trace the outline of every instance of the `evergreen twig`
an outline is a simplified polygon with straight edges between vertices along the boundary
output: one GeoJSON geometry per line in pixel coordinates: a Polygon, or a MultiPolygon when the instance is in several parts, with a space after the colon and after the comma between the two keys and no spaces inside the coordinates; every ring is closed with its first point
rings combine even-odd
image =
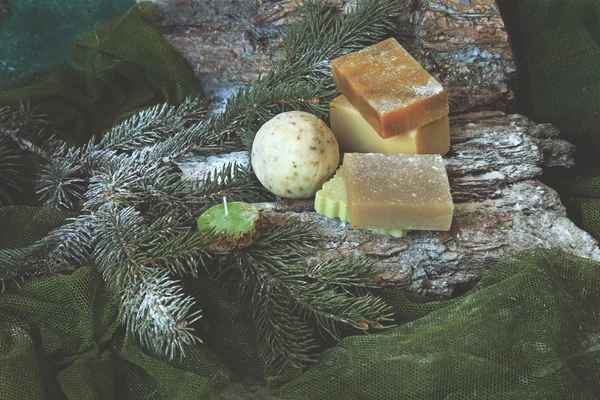
{"type": "Polygon", "coordinates": [[[171,358],[183,353],[184,344],[189,344],[198,340],[189,325],[201,317],[200,310],[193,310],[195,300],[184,293],[181,284],[170,277],[169,272],[174,272],[179,275],[188,273],[195,274],[197,264],[208,255],[202,249],[214,240],[214,234],[205,232],[195,232],[189,227],[178,227],[176,215],[171,215],[161,218],[150,225],[146,224],[139,212],[130,207],[121,208],[116,202],[106,202],[95,214],[95,220],[91,246],[96,265],[106,278],[110,288],[116,293],[120,293],[123,306],[121,313],[130,334],[136,335],[144,346],[157,354],[162,354],[171,358]]]}
{"type": "Polygon", "coordinates": [[[303,224],[296,221],[264,233],[255,245],[243,251],[239,257],[241,268],[247,270],[245,285],[252,289],[251,299],[254,318],[256,322],[259,354],[272,374],[278,374],[286,367],[302,368],[315,360],[313,349],[318,345],[312,334],[313,325],[321,335],[339,339],[343,325],[363,331],[382,326],[389,308],[382,300],[368,293],[354,294],[350,289],[359,289],[374,286],[374,279],[377,274],[371,263],[365,260],[343,259],[307,267],[304,259],[314,248],[320,239],[311,224],[303,224]]]}
{"type": "MultiPolygon", "coordinates": [[[[30,154],[43,160],[49,159],[48,153],[37,144],[42,139],[45,128],[47,124],[42,115],[39,114],[27,104],[21,104],[18,109],[13,110],[9,107],[0,107],[0,205],[13,203],[10,193],[21,192],[23,187],[27,182],[27,164],[26,157],[30,154]]],[[[49,140],[48,145],[54,145],[55,141],[49,140]]]]}

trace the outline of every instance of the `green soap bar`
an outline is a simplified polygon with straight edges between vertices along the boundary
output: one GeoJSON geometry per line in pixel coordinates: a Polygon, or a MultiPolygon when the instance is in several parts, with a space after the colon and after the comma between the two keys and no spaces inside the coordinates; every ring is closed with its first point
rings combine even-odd
{"type": "Polygon", "coordinates": [[[407,235],[410,231],[411,230],[395,229],[375,228],[368,228],[368,230],[372,231],[377,233],[390,235],[394,237],[403,237],[407,235]]]}
{"type": "MultiPolygon", "coordinates": [[[[324,184],[322,188],[316,193],[315,200],[315,209],[317,213],[332,219],[338,218],[344,222],[348,222],[347,203],[346,191],[344,183],[342,167],[340,167],[332,178],[324,184]]],[[[396,237],[402,237],[407,235],[409,231],[400,229],[367,228],[369,230],[377,233],[390,235],[396,237]]]]}
{"type": "Polygon", "coordinates": [[[342,173],[342,167],[340,167],[332,178],[328,181],[324,183],[322,188],[315,194],[315,208],[316,212],[329,218],[333,219],[338,218],[344,222],[348,222],[347,206],[346,193],[342,173]]]}

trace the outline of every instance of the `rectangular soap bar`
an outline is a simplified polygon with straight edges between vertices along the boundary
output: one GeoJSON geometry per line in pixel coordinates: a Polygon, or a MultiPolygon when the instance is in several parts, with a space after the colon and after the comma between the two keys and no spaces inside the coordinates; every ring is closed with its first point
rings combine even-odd
{"type": "Polygon", "coordinates": [[[446,154],[450,148],[450,136],[449,119],[447,115],[425,125],[386,139],[381,138],[377,133],[366,121],[358,111],[342,94],[330,102],[330,116],[331,128],[338,142],[341,152],[375,153],[412,154],[446,154]]]}
{"type": "Polygon", "coordinates": [[[450,229],[454,207],[450,191],[447,173],[441,155],[431,155],[382,154],[370,153],[346,153],[343,160],[344,172],[343,178],[346,189],[349,222],[351,227],[362,228],[376,227],[415,230],[433,230],[446,231],[450,229]]]}
{"type": "Polygon", "coordinates": [[[342,93],[382,138],[388,138],[422,126],[439,119],[449,113],[448,98],[447,93],[443,88],[395,39],[391,38],[379,43],[335,59],[331,62],[334,82],[342,93]]]}

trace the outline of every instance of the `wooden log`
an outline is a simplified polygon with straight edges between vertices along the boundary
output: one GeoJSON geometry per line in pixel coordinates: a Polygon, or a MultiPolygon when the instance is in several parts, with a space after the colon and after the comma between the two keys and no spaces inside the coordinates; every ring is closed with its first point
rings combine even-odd
{"type": "MultiPolygon", "coordinates": [[[[475,282],[498,260],[522,250],[536,247],[559,248],[578,256],[600,260],[600,250],[592,237],[574,225],[566,216],[566,212],[556,192],[537,180],[544,167],[573,166],[574,146],[558,138],[559,131],[550,124],[537,125],[521,115],[508,115],[502,112],[480,112],[451,117],[452,148],[445,160],[456,208],[450,232],[414,231],[401,239],[352,228],[345,223],[315,214],[312,200],[283,200],[278,202],[257,204],[268,225],[280,225],[293,218],[314,222],[326,240],[323,249],[314,254],[308,262],[319,262],[341,256],[358,256],[370,258],[382,272],[382,284],[405,289],[417,293],[444,297],[458,294],[475,282]]],[[[206,162],[195,166],[188,163],[184,167],[189,177],[192,170],[206,171],[206,162]]],[[[248,164],[248,160],[238,154],[230,160],[248,164]]],[[[207,164],[218,165],[213,158],[207,164]]]]}
{"type": "MultiPolygon", "coordinates": [[[[451,113],[461,113],[483,110],[499,110],[512,113],[515,108],[513,89],[516,73],[508,37],[498,9],[493,0],[400,0],[406,3],[405,11],[397,22],[398,30],[397,38],[421,64],[437,78],[449,92],[451,113]]],[[[269,1],[251,0],[153,0],[162,8],[165,19],[164,35],[186,58],[200,79],[215,108],[220,109],[226,99],[239,88],[253,81],[260,75],[268,72],[278,54],[278,43],[290,23],[296,18],[294,12],[302,0],[269,1]]],[[[349,12],[362,0],[327,0],[343,12],[349,12]]]]}
{"type": "MultiPolygon", "coordinates": [[[[573,146],[558,138],[558,131],[549,124],[537,125],[523,116],[507,114],[514,110],[513,89],[515,70],[507,35],[494,0],[406,0],[407,7],[399,21],[398,40],[449,90],[451,106],[452,116],[452,149],[445,159],[456,209],[450,232],[414,231],[402,239],[349,228],[347,224],[320,216],[314,212],[312,200],[288,200],[258,204],[265,221],[272,225],[282,224],[291,218],[313,221],[326,239],[323,248],[312,256],[309,262],[319,262],[339,256],[360,256],[370,258],[382,271],[382,284],[423,294],[444,297],[460,294],[480,278],[495,261],[525,249],[539,247],[557,247],[579,256],[600,260],[600,251],[595,240],[569,220],[556,192],[537,180],[545,167],[567,168],[573,165],[573,146]]],[[[189,61],[213,101],[213,107],[219,110],[234,91],[268,72],[278,52],[277,41],[294,18],[294,12],[301,0],[272,1],[260,0],[154,0],[162,6],[166,19],[163,33],[189,61]]],[[[180,165],[187,179],[197,179],[224,160],[213,159],[184,161],[180,165]]],[[[362,0],[329,0],[346,13],[362,0]]],[[[247,157],[236,153],[227,160],[248,164],[247,157]]]]}

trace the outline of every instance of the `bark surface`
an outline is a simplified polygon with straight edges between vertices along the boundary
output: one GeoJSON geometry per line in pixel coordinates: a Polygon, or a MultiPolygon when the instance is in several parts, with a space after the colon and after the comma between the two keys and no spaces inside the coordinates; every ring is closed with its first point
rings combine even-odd
{"type": "MultiPolygon", "coordinates": [[[[382,271],[382,283],[419,293],[444,297],[461,293],[477,281],[497,261],[521,250],[538,247],[559,248],[576,255],[600,261],[600,251],[595,240],[589,234],[575,226],[566,216],[566,212],[556,192],[537,179],[547,167],[569,167],[573,165],[574,146],[558,138],[559,131],[550,124],[537,125],[525,117],[515,114],[509,115],[502,112],[478,112],[451,117],[451,151],[445,158],[455,209],[452,227],[449,232],[413,231],[401,239],[364,230],[349,228],[348,224],[315,214],[312,200],[283,200],[278,202],[257,204],[265,220],[272,225],[282,224],[292,218],[314,222],[325,239],[324,247],[311,258],[310,262],[319,262],[341,256],[369,257],[382,271]]],[[[213,167],[236,161],[245,165],[250,161],[242,153],[221,157],[214,157],[182,163],[181,167],[189,179],[199,179],[213,167]]]]}
{"type": "MultiPolygon", "coordinates": [[[[396,39],[449,91],[451,113],[459,113],[484,110],[499,110],[514,113],[515,66],[506,30],[494,0],[398,0],[406,3],[406,11],[397,23],[399,30],[396,39]]],[[[164,33],[168,40],[183,54],[203,83],[204,89],[213,101],[213,107],[218,110],[236,90],[268,72],[278,54],[279,42],[287,27],[296,18],[294,13],[301,0],[272,1],[264,0],[154,0],[162,9],[165,16],[164,33]]],[[[348,12],[362,0],[328,0],[343,12],[348,12]]]]}
{"type": "MultiPolygon", "coordinates": [[[[574,146],[558,138],[559,133],[552,125],[538,125],[514,112],[515,69],[508,37],[494,0],[407,0],[406,11],[398,22],[398,39],[416,59],[440,81],[449,92],[451,109],[452,149],[445,158],[455,207],[452,229],[448,232],[414,231],[402,239],[349,228],[347,224],[314,213],[313,200],[299,201],[286,200],[258,204],[263,217],[269,224],[278,225],[292,218],[314,221],[326,239],[323,248],[309,261],[316,262],[345,255],[369,257],[383,271],[381,283],[423,294],[445,297],[462,293],[478,280],[498,260],[524,249],[539,247],[557,247],[579,256],[600,260],[600,251],[595,240],[569,220],[556,192],[538,181],[545,167],[567,168],[573,165],[574,146]]],[[[278,53],[278,41],[292,21],[300,0],[278,1],[256,0],[155,0],[163,9],[165,16],[164,34],[188,60],[201,80],[217,111],[238,88],[267,73],[278,53]]],[[[208,171],[227,162],[249,163],[247,155],[239,154],[188,161],[180,165],[188,179],[200,179],[208,171]]],[[[348,12],[362,0],[329,0],[343,12],[348,12]]]]}

